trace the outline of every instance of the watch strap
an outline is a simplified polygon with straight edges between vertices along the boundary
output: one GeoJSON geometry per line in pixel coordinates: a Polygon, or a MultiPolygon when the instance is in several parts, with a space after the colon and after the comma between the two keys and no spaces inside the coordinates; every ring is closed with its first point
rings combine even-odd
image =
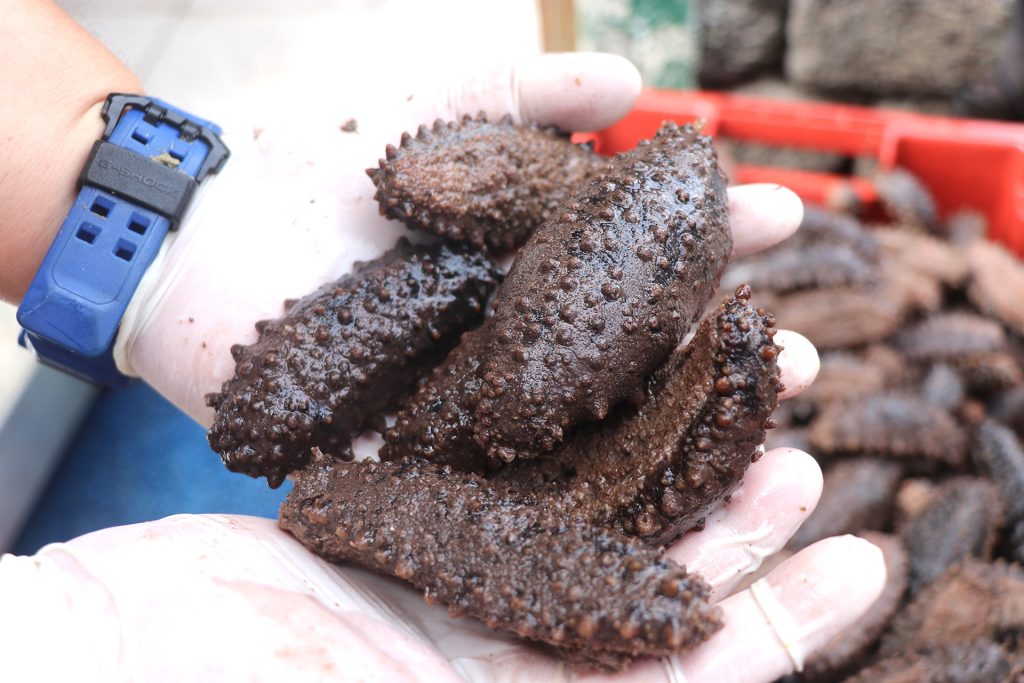
{"type": "Polygon", "coordinates": [[[44,362],[98,384],[119,385],[127,381],[113,363],[112,348],[122,316],[148,267],[153,262],[168,232],[177,227],[198,185],[206,175],[218,171],[229,156],[217,126],[158,100],[135,95],[113,94],[106,101],[102,114],[107,123],[103,138],[95,144],[79,180],[79,193],[24,297],[18,311],[18,323],[24,328],[19,340],[44,362]]]}

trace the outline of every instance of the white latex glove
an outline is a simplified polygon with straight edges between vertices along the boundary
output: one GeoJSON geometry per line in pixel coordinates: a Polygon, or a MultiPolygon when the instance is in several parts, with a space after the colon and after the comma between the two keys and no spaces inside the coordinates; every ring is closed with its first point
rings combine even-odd
{"type": "MultiPolygon", "coordinates": [[[[118,334],[115,354],[122,372],[139,376],[204,426],[211,424],[214,412],[204,404],[204,395],[219,390],[235,369],[229,346],[256,342],[255,321],[282,316],[284,300],[302,296],[347,272],[354,261],[373,259],[391,247],[400,235],[409,233],[401,223],[380,217],[365,168],[375,167],[388,143],[397,144],[401,134],[440,118],[449,120],[483,111],[496,118],[509,112],[517,121],[536,122],[569,130],[595,130],[613,123],[631,108],[640,89],[639,75],[629,62],[613,55],[568,53],[542,56],[512,67],[499,68],[446,91],[409,96],[403,91],[392,101],[377,101],[343,112],[308,109],[294,111],[288,128],[254,123],[251,129],[227,131],[224,138],[233,153],[222,172],[202,188],[193,212],[170,237],[133,298],[118,334]],[[344,132],[342,123],[355,120],[358,132],[344,132]]],[[[732,189],[734,243],[740,253],[772,245],[795,230],[800,216],[800,201],[790,192],[772,185],[732,189]]]]}
{"type": "MultiPolygon", "coordinates": [[[[443,605],[427,606],[420,595],[405,584],[357,569],[336,567],[312,555],[270,520],[246,517],[182,515],[155,522],[102,530],[66,543],[48,546],[31,558],[6,556],[0,562],[0,661],[9,680],[142,681],[427,681],[575,681],[564,662],[508,634],[492,632],[471,618],[452,620],[443,605]]],[[[623,673],[580,676],[590,682],[754,683],[771,681],[788,672],[866,610],[880,592],[886,574],[879,550],[865,541],[844,536],[823,541],[794,556],[751,589],[721,600],[726,627],[691,653],[670,659],[637,661],[623,673]]],[[[730,503],[711,516],[706,530],[685,537],[667,552],[706,577],[722,598],[767,555],[780,548],[816,504],[821,488],[821,473],[809,455],[778,448],[753,465],[730,503]]]]}
{"type": "MultiPolygon", "coordinates": [[[[471,619],[450,620],[443,608],[428,608],[407,585],[355,569],[334,567],[315,558],[268,519],[184,516],[157,522],[101,531],[25,558],[6,556],[0,563],[0,661],[15,680],[460,680],[554,680],[570,676],[563,663],[507,635],[492,633],[471,619]]],[[[202,399],[232,374],[230,344],[255,342],[254,321],[280,315],[284,299],[303,295],[346,271],[354,260],[373,258],[391,246],[403,228],[379,217],[364,168],[374,165],[386,144],[421,123],[479,111],[578,130],[605,127],[631,108],[640,83],[634,69],[623,60],[605,55],[556,55],[494,72],[436,97],[420,96],[319,118],[302,111],[308,123],[290,131],[256,128],[226,137],[235,155],[149,272],[122,326],[117,352],[123,369],[138,374],[204,425],[213,418],[202,399]],[[355,117],[359,133],[342,132],[341,123],[355,117]]],[[[636,663],[625,674],[604,680],[680,680],[734,683],[774,680],[860,615],[879,593],[885,574],[879,551],[862,541],[846,538],[818,543],[779,567],[758,589],[722,601],[727,627],[696,651],[680,659],[636,663]]],[[[705,531],[685,537],[669,553],[710,579],[720,597],[786,541],[814,507],[820,492],[821,474],[811,457],[797,451],[776,449],[754,464],[732,502],[713,514],[705,531]]],[[[772,185],[731,188],[730,207],[736,252],[745,253],[772,245],[796,230],[802,211],[794,194],[772,185]]],[[[791,395],[808,385],[818,370],[815,350],[801,336],[780,331],[782,377],[791,395]]]]}

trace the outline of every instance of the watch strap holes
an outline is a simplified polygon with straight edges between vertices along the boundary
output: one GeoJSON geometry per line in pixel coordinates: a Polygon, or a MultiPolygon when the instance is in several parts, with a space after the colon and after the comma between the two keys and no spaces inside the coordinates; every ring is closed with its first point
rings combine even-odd
{"type": "Polygon", "coordinates": [[[120,238],[115,245],[114,254],[119,258],[129,263],[134,257],[136,250],[136,245],[120,238]]]}
{"type": "Polygon", "coordinates": [[[96,226],[89,223],[82,223],[77,230],[75,235],[77,239],[88,244],[93,244],[100,233],[100,229],[96,226]]]}
{"type": "Polygon", "coordinates": [[[150,224],[150,219],[135,213],[133,213],[130,221],[128,227],[129,230],[139,235],[144,235],[150,224]]]}
{"type": "Polygon", "coordinates": [[[113,202],[109,199],[101,196],[97,196],[90,207],[91,212],[101,217],[106,218],[114,206],[113,202]]]}

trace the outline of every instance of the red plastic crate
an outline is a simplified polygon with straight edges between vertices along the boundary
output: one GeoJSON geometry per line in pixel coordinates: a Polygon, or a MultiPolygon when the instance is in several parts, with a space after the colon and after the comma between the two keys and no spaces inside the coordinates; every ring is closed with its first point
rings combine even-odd
{"type": "MultiPolygon", "coordinates": [[[[1024,125],[1019,124],[939,117],[845,105],[788,102],[723,93],[644,90],[635,107],[622,121],[593,135],[598,152],[612,154],[632,147],[641,139],[652,136],[664,119],[685,122],[703,118],[705,133],[777,146],[800,148],[876,158],[881,169],[904,167],[922,180],[931,189],[943,217],[960,209],[972,209],[987,215],[990,237],[1006,244],[1019,255],[1024,257],[1024,125]]],[[[839,183],[851,186],[870,211],[878,201],[871,181],[854,177],[760,166],[738,165],[736,182],[777,182],[793,189],[808,202],[823,203],[839,183]]]]}

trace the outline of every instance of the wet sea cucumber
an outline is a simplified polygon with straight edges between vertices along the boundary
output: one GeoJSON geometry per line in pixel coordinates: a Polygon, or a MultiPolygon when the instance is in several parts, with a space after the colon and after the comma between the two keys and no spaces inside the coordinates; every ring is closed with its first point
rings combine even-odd
{"type": "Polygon", "coordinates": [[[775,313],[782,327],[800,332],[813,342],[820,351],[844,348],[881,341],[897,330],[908,312],[902,293],[890,291],[881,281],[876,286],[836,287],[799,291],[780,296],[758,296],[759,303],[775,313]]]}
{"type": "Polygon", "coordinates": [[[1016,435],[1007,427],[990,419],[983,422],[975,431],[971,446],[972,459],[978,468],[989,477],[998,489],[1006,515],[1006,537],[1009,553],[1017,562],[1024,562],[1024,451],[1016,435]]]}
{"type": "Polygon", "coordinates": [[[950,567],[970,557],[988,560],[991,556],[997,533],[1004,519],[1003,506],[994,485],[981,478],[963,476],[952,479],[937,486],[925,506],[899,530],[910,559],[910,594],[916,593],[933,581],[950,567]]]}
{"type": "Polygon", "coordinates": [[[887,655],[925,648],[935,648],[954,643],[1024,634],[1024,571],[1019,565],[1008,564],[1001,560],[989,563],[967,557],[963,563],[952,567],[915,597],[893,620],[890,631],[883,639],[881,653],[887,655]]]}
{"type": "Polygon", "coordinates": [[[710,509],[738,485],[750,463],[758,457],[781,386],[777,361],[780,348],[774,344],[774,318],[749,306],[750,289],[742,286],[733,298],[724,301],[714,315],[703,321],[690,345],[676,352],[652,380],[647,399],[640,407],[624,407],[602,422],[585,425],[549,455],[536,460],[516,461],[494,476],[494,481],[513,485],[518,490],[531,491],[542,504],[556,505],[588,519],[592,524],[609,526],[658,546],[669,543],[689,529],[701,527],[710,509]]]}
{"type": "Polygon", "coordinates": [[[447,604],[451,615],[469,614],[491,627],[509,630],[525,638],[544,641],[564,650],[573,660],[619,669],[632,658],[645,655],[668,655],[697,645],[721,627],[720,612],[709,603],[710,587],[638,540],[502,493],[475,475],[420,460],[375,463],[371,461],[344,463],[319,455],[300,476],[281,509],[280,524],[313,551],[333,562],[352,562],[405,579],[424,592],[427,601],[447,604]]]}
{"type": "Polygon", "coordinates": [[[479,372],[491,333],[493,318],[488,318],[481,326],[466,333],[441,364],[428,375],[417,391],[398,413],[394,425],[384,433],[385,443],[379,454],[382,460],[395,460],[407,456],[416,456],[435,462],[452,465],[464,470],[477,470],[485,468],[487,464],[482,452],[473,439],[474,410],[479,399],[482,382],[479,372]]]}
{"type": "Polygon", "coordinates": [[[903,330],[896,338],[897,347],[912,360],[920,362],[954,362],[961,356],[1005,350],[1008,344],[1007,337],[1002,327],[996,321],[968,312],[954,312],[937,314],[903,330]]]}
{"type": "Polygon", "coordinates": [[[948,413],[927,403],[915,396],[902,394],[881,394],[853,401],[828,405],[811,425],[809,436],[810,444],[815,453],[824,455],[892,457],[904,459],[918,459],[953,467],[963,465],[966,452],[966,434],[948,413]]]}
{"type": "Polygon", "coordinates": [[[882,530],[888,527],[892,519],[895,494],[904,470],[898,462],[867,458],[835,462],[825,470],[822,494],[817,507],[792,537],[786,547],[796,551],[828,537],[870,530],[882,530]]]}
{"type": "Polygon", "coordinates": [[[490,123],[482,114],[476,118],[465,116],[460,122],[435,122],[432,128],[421,126],[415,136],[405,132],[398,147],[389,146],[378,168],[367,171],[377,189],[376,195],[381,215],[403,221],[410,228],[427,230],[449,240],[469,242],[479,248],[502,250],[518,247],[578,188],[595,175],[608,161],[550,128],[514,124],[509,116],[490,123]]]}
{"type": "Polygon", "coordinates": [[[279,486],[287,474],[307,462],[312,446],[341,458],[351,457],[350,440],[411,389],[426,362],[453,345],[461,332],[482,320],[484,302],[497,283],[497,275],[486,256],[445,246],[415,247],[402,239],[392,251],[295,302],[286,302],[286,315],[278,320],[258,322],[259,339],[254,345],[231,347],[236,366],[234,377],[225,383],[220,393],[207,395],[207,403],[217,411],[207,439],[231,471],[266,477],[271,487],[279,486]]]}
{"type": "Polygon", "coordinates": [[[1024,375],[1016,358],[1010,347],[1009,340],[1002,326],[996,321],[968,312],[953,312],[934,315],[900,333],[896,341],[898,346],[911,360],[919,362],[947,362],[958,370],[973,391],[985,393],[1014,386],[1024,380],[1024,375]]]}
{"type": "Polygon", "coordinates": [[[890,171],[877,174],[874,181],[875,187],[885,211],[899,224],[933,232],[939,229],[940,223],[934,197],[916,176],[904,169],[897,168],[890,171]]]}
{"type": "Polygon", "coordinates": [[[756,290],[767,290],[781,294],[796,290],[866,284],[874,282],[878,276],[874,265],[847,245],[813,244],[808,246],[773,249],[735,262],[726,270],[722,280],[723,288],[735,287],[742,283],[746,283],[756,290]]]}
{"type": "Polygon", "coordinates": [[[642,399],[644,378],[663,363],[701,313],[715,289],[733,244],[728,223],[726,186],[710,141],[693,127],[668,122],[649,140],[614,158],[597,177],[539,228],[519,252],[495,301],[493,337],[481,372],[484,382],[476,412],[475,439],[497,460],[534,456],[555,447],[569,427],[588,419],[601,419],[622,399],[642,399]]]}
{"type": "MultiPolygon", "coordinates": [[[[728,498],[760,451],[781,386],[773,316],[750,305],[750,287],[742,286],[700,325],[689,346],[679,346],[713,293],[732,247],[724,180],[709,141],[693,128],[669,123],[649,142],[604,164],[601,174],[541,225],[520,251],[486,321],[482,309],[498,278],[486,256],[457,247],[400,245],[399,250],[289,306],[285,319],[260,323],[258,344],[234,349],[237,376],[209,400],[219,411],[211,437],[233,468],[267,476],[273,486],[293,472],[297,482],[280,510],[280,524],[311,550],[332,562],[352,562],[408,581],[455,616],[471,615],[488,626],[549,644],[572,662],[614,671],[638,656],[669,656],[697,646],[722,626],[705,580],[664,557],[661,547],[689,529],[699,528],[714,505],[728,498]],[[386,432],[380,461],[351,462],[350,439],[367,427],[386,432]],[[383,411],[401,407],[393,428],[383,429],[383,411]],[[424,369],[449,354],[422,380],[424,369]]],[[[419,175],[445,155],[425,131],[419,143],[406,136],[404,151],[432,147],[433,160],[415,162],[419,175]]],[[[500,125],[474,121],[444,129],[455,138],[476,126],[493,147],[500,125]]],[[[380,195],[385,205],[411,210],[380,195]]],[[[391,163],[406,152],[389,150],[391,163]]]]}
{"type": "Polygon", "coordinates": [[[850,217],[809,206],[805,208],[805,214],[799,230],[792,236],[777,246],[732,262],[723,275],[722,287],[731,289],[742,283],[748,284],[756,291],[768,290],[779,294],[804,289],[872,284],[878,280],[878,246],[874,235],[850,217]]]}

